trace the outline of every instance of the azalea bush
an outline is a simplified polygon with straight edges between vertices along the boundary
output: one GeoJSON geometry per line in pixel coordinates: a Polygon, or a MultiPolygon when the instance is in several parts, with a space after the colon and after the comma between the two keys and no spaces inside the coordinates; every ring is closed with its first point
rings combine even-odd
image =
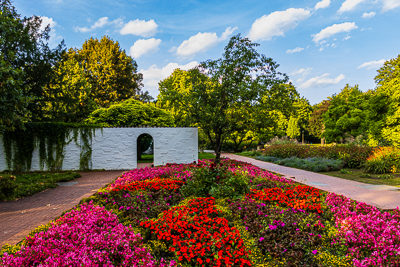
{"type": "Polygon", "coordinates": [[[373,154],[369,157],[367,159],[365,166],[366,172],[377,173],[388,173],[392,172],[394,173],[400,170],[400,149],[393,147],[379,147],[373,150],[373,154]]]}
{"type": "Polygon", "coordinates": [[[286,179],[247,163],[222,158],[218,165],[211,160],[201,160],[195,164],[169,164],[165,166],[133,170],[126,173],[88,198],[82,200],[80,205],[51,223],[36,229],[22,242],[14,246],[5,245],[0,252],[0,266],[11,266],[225,266],[392,266],[400,266],[400,210],[383,212],[372,206],[286,179]],[[212,190],[230,179],[235,179],[231,186],[233,190],[219,195],[212,190]],[[242,189],[238,186],[246,185],[247,189],[242,189]]]}

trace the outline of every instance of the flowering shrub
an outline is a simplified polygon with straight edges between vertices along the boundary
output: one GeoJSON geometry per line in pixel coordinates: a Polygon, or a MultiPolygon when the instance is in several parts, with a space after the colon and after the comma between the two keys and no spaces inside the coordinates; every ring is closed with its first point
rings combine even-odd
{"type": "Polygon", "coordinates": [[[187,205],[178,206],[164,212],[160,218],[154,221],[150,220],[141,223],[141,226],[152,230],[151,234],[153,238],[163,241],[171,252],[175,252],[180,263],[185,264],[189,264],[189,266],[206,266],[251,266],[248,256],[249,251],[246,251],[238,230],[233,227],[229,227],[227,219],[219,217],[220,213],[215,206],[215,199],[211,197],[209,198],[199,198],[190,200],[187,205]]]}
{"type": "Polygon", "coordinates": [[[314,263],[314,257],[317,253],[325,227],[321,222],[321,216],[307,212],[301,209],[289,209],[287,210],[276,207],[272,207],[262,203],[258,203],[248,198],[245,200],[231,203],[230,208],[239,214],[244,224],[246,229],[255,239],[257,245],[262,253],[268,255],[270,259],[276,259],[284,261],[286,266],[319,266],[314,263]]]}
{"type": "Polygon", "coordinates": [[[115,192],[123,190],[132,191],[143,190],[156,191],[161,189],[174,190],[179,189],[180,187],[183,183],[183,181],[166,178],[162,179],[158,177],[141,181],[133,182],[129,184],[119,184],[113,187],[110,191],[115,192]]]}
{"type": "Polygon", "coordinates": [[[380,147],[375,149],[372,155],[368,157],[365,165],[366,172],[379,173],[383,173],[396,172],[396,170],[400,168],[400,149],[393,147],[380,147]]]}
{"type": "Polygon", "coordinates": [[[357,202],[345,197],[337,195],[333,193],[329,193],[326,199],[327,203],[334,215],[338,232],[337,238],[333,243],[344,243],[348,248],[348,253],[356,259],[353,260],[354,266],[400,266],[400,210],[397,208],[392,214],[388,212],[381,212],[375,207],[362,203],[357,202]]]}
{"type": "MultiPolygon", "coordinates": [[[[94,206],[91,204],[84,204],[78,209],[73,210],[55,222],[52,227],[45,232],[38,233],[33,237],[28,237],[25,246],[22,246],[21,250],[12,255],[5,254],[0,260],[1,266],[96,266],[167,266],[164,262],[157,263],[149,253],[147,249],[142,246],[140,235],[135,234],[132,229],[119,224],[117,217],[102,207],[94,206]]],[[[173,262],[169,266],[175,266],[173,262]]]]}

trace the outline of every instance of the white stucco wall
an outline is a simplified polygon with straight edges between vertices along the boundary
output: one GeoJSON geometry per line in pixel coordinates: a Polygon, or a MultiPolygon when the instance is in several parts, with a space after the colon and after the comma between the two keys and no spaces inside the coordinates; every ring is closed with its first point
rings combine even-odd
{"type": "MultiPolygon", "coordinates": [[[[125,128],[110,128],[96,129],[92,142],[92,156],[90,164],[90,169],[121,170],[129,170],[137,167],[137,139],[142,134],[148,134],[153,137],[154,145],[154,166],[163,165],[167,163],[190,163],[198,160],[198,128],[171,128],[147,127],[141,128],[127,127],[125,128]]],[[[65,155],[62,170],[79,170],[80,148],[73,140],[65,147],[65,155]]],[[[31,171],[40,170],[38,152],[37,148],[33,153],[31,171]]],[[[7,170],[2,140],[0,140],[0,170],[7,170]]]]}

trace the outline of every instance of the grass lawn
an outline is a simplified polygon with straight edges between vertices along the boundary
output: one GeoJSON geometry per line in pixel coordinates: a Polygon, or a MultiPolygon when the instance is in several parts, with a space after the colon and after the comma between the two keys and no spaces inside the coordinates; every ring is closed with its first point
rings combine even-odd
{"type": "Polygon", "coordinates": [[[17,174],[13,174],[9,172],[0,172],[0,201],[5,201],[14,200],[25,197],[30,196],[43,191],[50,188],[54,188],[58,186],[56,182],[65,182],[73,180],[77,178],[82,176],[78,173],[74,172],[60,172],[56,173],[46,172],[32,172],[17,174]]]}
{"type": "Polygon", "coordinates": [[[212,153],[204,152],[203,153],[199,153],[198,155],[198,159],[214,159],[215,157],[216,156],[212,153]]]}
{"type": "Polygon", "coordinates": [[[355,181],[370,184],[381,185],[385,185],[396,186],[400,187],[400,173],[390,174],[378,174],[366,173],[361,169],[342,169],[341,171],[321,172],[319,173],[327,175],[355,181]]]}

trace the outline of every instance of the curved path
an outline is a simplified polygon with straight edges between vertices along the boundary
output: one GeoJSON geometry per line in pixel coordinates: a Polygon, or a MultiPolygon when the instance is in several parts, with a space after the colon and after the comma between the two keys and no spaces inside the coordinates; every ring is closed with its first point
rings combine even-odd
{"type": "Polygon", "coordinates": [[[250,163],[266,170],[280,174],[286,178],[294,180],[303,184],[309,185],[325,191],[333,192],[337,194],[343,195],[352,199],[372,205],[382,209],[395,209],[396,207],[400,207],[400,195],[399,188],[395,187],[378,185],[376,186],[359,182],[339,178],[317,173],[307,171],[288,167],[262,161],[242,156],[235,155],[230,153],[223,153],[220,155],[226,157],[250,163]]]}
{"type": "Polygon", "coordinates": [[[13,245],[20,241],[35,228],[52,220],[60,216],[62,212],[70,209],[77,205],[82,198],[90,197],[102,187],[111,182],[123,173],[123,171],[106,171],[102,172],[79,172],[83,176],[54,189],[49,189],[31,196],[16,201],[4,202],[0,202],[0,247],[6,243],[13,245]]]}

